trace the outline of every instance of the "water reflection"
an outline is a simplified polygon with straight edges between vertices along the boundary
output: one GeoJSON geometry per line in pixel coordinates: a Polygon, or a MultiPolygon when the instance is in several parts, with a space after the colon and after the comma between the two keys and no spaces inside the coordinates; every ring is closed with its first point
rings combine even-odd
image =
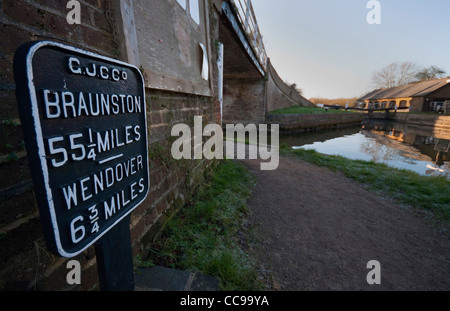
{"type": "MultiPolygon", "coordinates": [[[[386,146],[382,143],[375,139],[371,140],[368,140],[364,141],[361,145],[361,151],[371,156],[371,160],[375,162],[386,162],[396,157],[397,155],[397,150],[386,146]]],[[[365,133],[368,134],[370,133],[365,133]]]]}
{"type": "Polygon", "coordinates": [[[288,135],[281,138],[281,142],[296,149],[313,149],[319,152],[332,155],[340,155],[352,159],[357,159],[382,163],[398,168],[411,170],[422,175],[445,176],[450,179],[450,131],[441,130],[441,131],[430,128],[417,127],[396,123],[371,121],[363,124],[363,127],[320,133],[306,133],[294,135],[288,135]]]}

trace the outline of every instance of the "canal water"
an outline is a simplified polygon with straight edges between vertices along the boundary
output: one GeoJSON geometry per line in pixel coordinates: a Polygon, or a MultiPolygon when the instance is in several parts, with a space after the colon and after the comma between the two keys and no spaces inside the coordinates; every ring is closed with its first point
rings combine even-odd
{"type": "Polygon", "coordinates": [[[312,149],[318,152],[331,155],[339,155],[350,159],[372,161],[385,164],[392,167],[410,170],[422,175],[433,176],[445,176],[450,180],[450,131],[436,130],[429,128],[410,126],[403,124],[384,121],[369,121],[358,127],[330,131],[284,135],[280,139],[280,143],[296,149],[312,149]]]}

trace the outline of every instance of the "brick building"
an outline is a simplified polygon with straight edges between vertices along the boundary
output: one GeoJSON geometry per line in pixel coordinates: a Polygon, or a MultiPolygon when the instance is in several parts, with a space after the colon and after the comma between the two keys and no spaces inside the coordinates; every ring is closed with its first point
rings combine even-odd
{"type": "Polygon", "coordinates": [[[418,112],[442,111],[445,101],[450,100],[450,78],[444,78],[446,79],[441,79],[418,82],[386,89],[376,89],[357,100],[364,103],[364,108],[394,108],[395,106],[400,107],[410,107],[409,111],[418,112]]]}

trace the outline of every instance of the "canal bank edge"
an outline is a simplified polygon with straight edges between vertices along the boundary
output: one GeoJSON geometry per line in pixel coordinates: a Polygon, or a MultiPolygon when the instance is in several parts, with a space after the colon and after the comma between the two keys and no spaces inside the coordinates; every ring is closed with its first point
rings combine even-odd
{"type": "MultiPolygon", "coordinates": [[[[268,115],[266,118],[266,122],[270,124],[279,124],[281,132],[299,132],[320,129],[330,129],[356,125],[361,123],[367,115],[359,113],[349,113],[343,114],[328,113],[324,114],[295,114],[273,115],[268,115]]],[[[391,120],[395,122],[404,123],[417,126],[424,126],[442,130],[450,130],[450,116],[446,115],[433,115],[425,114],[403,113],[397,113],[391,120]]]]}
{"type": "Polygon", "coordinates": [[[329,113],[324,114],[295,114],[273,115],[268,115],[266,118],[266,122],[270,124],[280,124],[280,132],[298,132],[322,129],[332,129],[361,124],[365,115],[360,113],[347,113],[343,114],[329,113]]]}
{"type": "Polygon", "coordinates": [[[411,125],[432,127],[438,129],[445,129],[450,130],[450,115],[436,115],[405,113],[399,113],[394,116],[393,121],[402,123],[406,123],[411,125]]]}

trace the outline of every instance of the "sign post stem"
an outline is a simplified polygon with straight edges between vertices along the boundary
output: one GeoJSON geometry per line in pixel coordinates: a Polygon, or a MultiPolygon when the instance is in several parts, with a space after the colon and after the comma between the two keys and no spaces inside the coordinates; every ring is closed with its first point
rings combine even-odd
{"type": "Polygon", "coordinates": [[[101,291],[135,291],[132,251],[129,224],[130,226],[130,215],[129,215],[107,233],[95,244],[95,248],[97,260],[97,266],[101,291]]]}

